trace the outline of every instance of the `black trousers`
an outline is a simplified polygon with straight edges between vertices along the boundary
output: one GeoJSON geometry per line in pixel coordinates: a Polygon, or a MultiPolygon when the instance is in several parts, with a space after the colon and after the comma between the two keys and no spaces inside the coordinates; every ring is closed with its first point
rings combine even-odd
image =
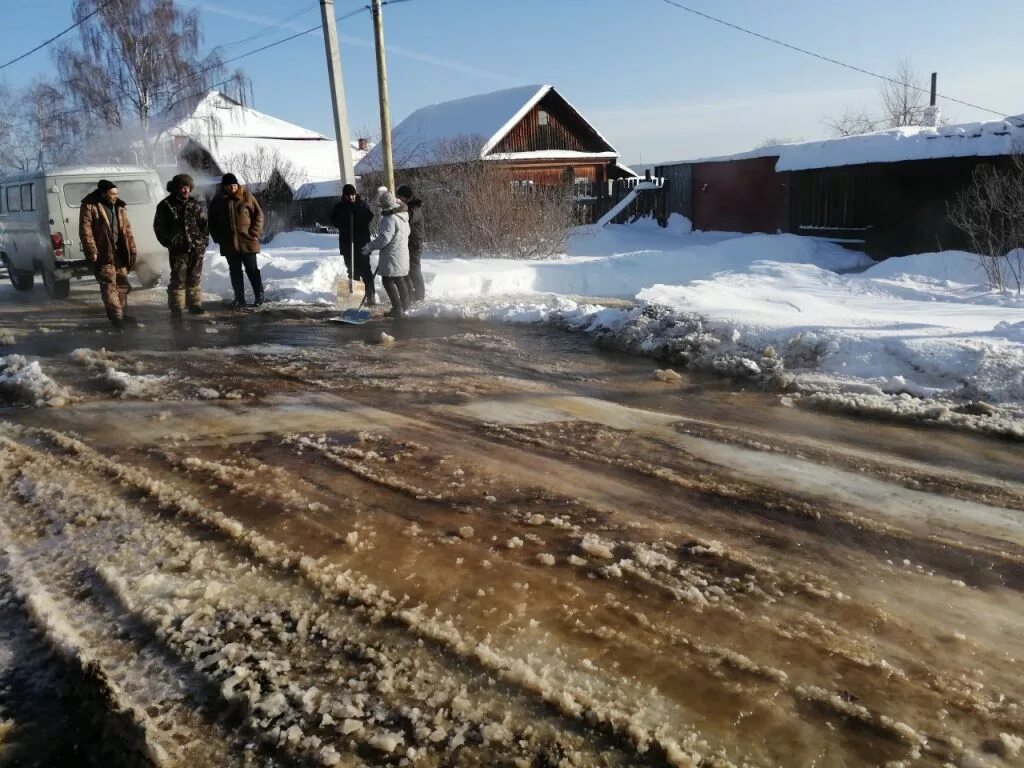
{"type": "Polygon", "coordinates": [[[358,279],[364,283],[366,292],[366,304],[372,306],[376,304],[375,295],[375,285],[373,268],[371,267],[369,255],[363,255],[357,250],[355,257],[355,275],[352,274],[352,268],[350,262],[351,255],[341,253],[345,260],[346,270],[350,279],[358,279]]]}
{"type": "Polygon", "coordinates": [[[421,301],[425,298],[425,284],[421,269],[421,253],[410,251],[410,269],[408,277],[410,298],[412,302],[421,301]]]}
{"type": "Polygon", "coordinates": [[[245,294],[245,287],[243,275],[243,271],[248,278],[252,288],[255,300],[261,300],[264,292],[261,273],[257,263],[257,254],[235,254],[226,256],[229,267],[229,273],[235,300],[244,304],[245,294]]]}
{"type": "Polygon", "coordinates": [[[382,276],[382,282],[392,305],[394,316],[402,316],[411,306],[408,285],[406,276],[394,277],[386,277],[382,276]]]}

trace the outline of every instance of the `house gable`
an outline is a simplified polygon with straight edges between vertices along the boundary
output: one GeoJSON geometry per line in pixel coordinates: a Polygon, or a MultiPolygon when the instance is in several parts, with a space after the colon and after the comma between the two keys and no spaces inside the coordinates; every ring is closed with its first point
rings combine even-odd
{"type": "Polygon", "coordinates": [[[494,145],[489,154],[504,155],[526,152],[563,151],[585,153],[596,153],[615,152],[614,148],[554,89],[549,89],[494,145]]]}

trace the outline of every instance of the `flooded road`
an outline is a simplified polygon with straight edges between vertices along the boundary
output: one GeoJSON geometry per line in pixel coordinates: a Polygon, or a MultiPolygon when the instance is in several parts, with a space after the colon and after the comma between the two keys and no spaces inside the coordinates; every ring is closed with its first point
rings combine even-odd
{"type": "Polygon", "coordinates": [[[687,375],[663,382],[652,361],[599,350],[587,339],[547,328],[416,321],[350,327],[328,323],[326,310],[275,307],[253,315],[218,312],[172,326],[154,293],[138,296],[139,330],[115,335],[83,289],[64,304],[39,304],[1,289],[0,336],[6,338],[0,429],[0,625],[0,765],[833,766],[1024,766],[1024,449],[1013,441],[808,412],[781,396],[687,375]],[[40,736],[53,721],[66,723],[62,740],[40,736]]]}

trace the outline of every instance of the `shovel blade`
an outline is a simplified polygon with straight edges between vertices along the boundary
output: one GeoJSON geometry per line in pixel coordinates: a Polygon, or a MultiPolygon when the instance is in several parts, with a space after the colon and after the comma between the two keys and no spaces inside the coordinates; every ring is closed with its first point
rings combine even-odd
{"type": "Polygon", "coordinates": [[[371,314],[369,310],[361,309],[347,309],[341,316],[330,319],[335,322],[359,325],[364,324],[371,319],[371,314]]]}

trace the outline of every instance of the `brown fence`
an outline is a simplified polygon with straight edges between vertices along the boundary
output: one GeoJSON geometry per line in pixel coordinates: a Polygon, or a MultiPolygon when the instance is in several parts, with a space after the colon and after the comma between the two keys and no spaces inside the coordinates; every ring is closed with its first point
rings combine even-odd
{"type": "Polygon", "coordinates": [[[646,217],[654,218],[661,226],[666,226],[669,214],[668,205],[669,184],[662,178],[648,178],[637,177],[600,182],[589,182],[579,181],[575,184],[577,221],[581,224],[593,224],[598,221],[641,183],[650,182],[656,185],[653,189],[644,189],[639,192],[637,198],[623,211],[613,219],[613,223],[621,224],[630,223],[646,217]]]}

